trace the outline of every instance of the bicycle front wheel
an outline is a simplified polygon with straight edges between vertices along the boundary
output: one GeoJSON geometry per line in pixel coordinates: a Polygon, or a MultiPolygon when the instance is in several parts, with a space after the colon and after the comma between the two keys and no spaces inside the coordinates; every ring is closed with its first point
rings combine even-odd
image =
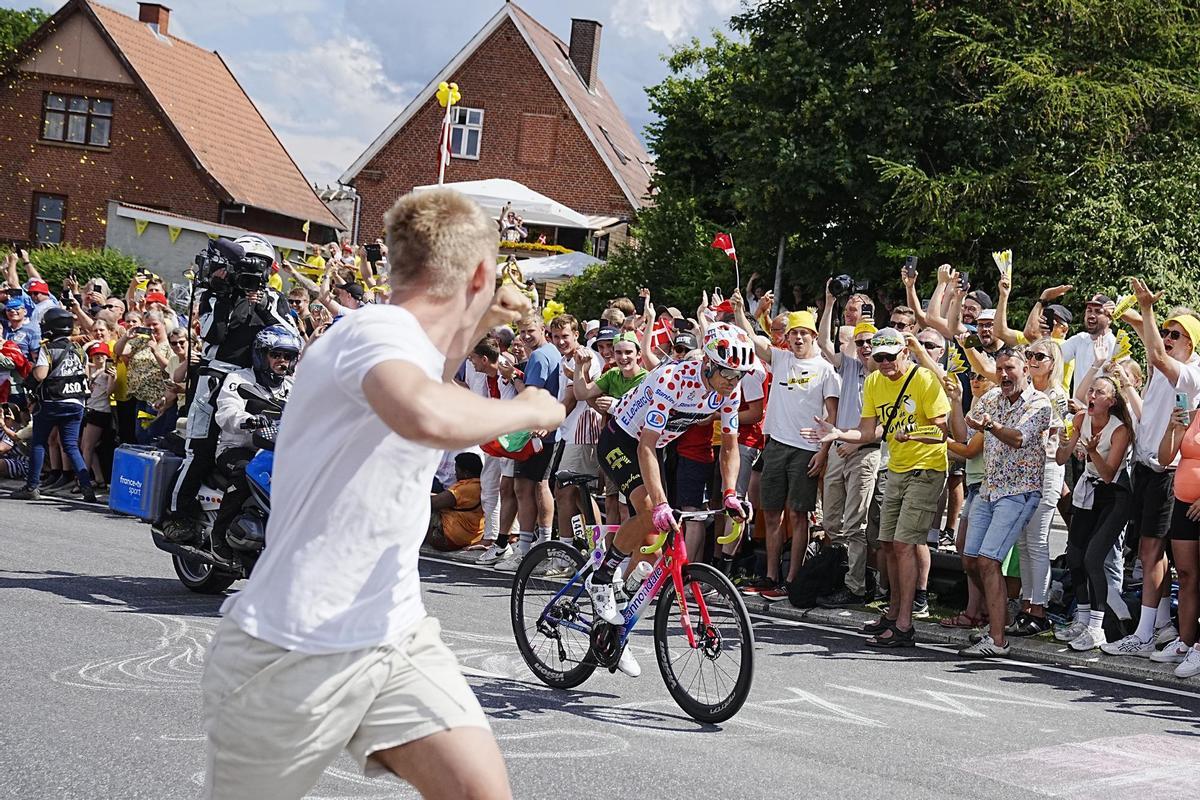
{"type": "Polygon", "coordinates": [[[685,568],[683,577],[689,622],[695,638],[695,646],[689,643],[673,581],[665,585],[656,610],[654,632],[656,658],[664,681],[674,700],[690,716],[705,723],[719,723],[727,720],[737,713],[747,699],[753,680],[753,632],[748,613],[738,591],[724,575],[709,565],[691,564],[685,568]],[[701,613],[701,600],[707,610],[707,623],[701,613]]]}
{"type": "Polygon", "coordinates": [[[590,651],[590,626],[595,616],[581,576],[577,581],[571,578],[584,563],[584,557],[577,549],[563,542],[551,541],[533,547],[523,559],[515,575],[511,593],[511,621],[518,648],[526,663],[538,678],[551,687],[562,689],[572,688],[584,682],[595,671],[597,664],[590,651]]]}

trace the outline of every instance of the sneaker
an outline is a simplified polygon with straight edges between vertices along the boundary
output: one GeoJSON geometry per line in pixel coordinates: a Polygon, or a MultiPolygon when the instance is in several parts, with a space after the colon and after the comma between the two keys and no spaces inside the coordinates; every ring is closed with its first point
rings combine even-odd
{"type": "Polygon", "coordinates": [[[1118,656],[1136,656],[1148,658],[1156,651],[1153,641],[1143,642],[1134,634],[1130,634],[1115,642],[1101,644],[1101,650],[1106,654],[1118,656]]]}
{"type": "Polygon", "coordinates": [[[43,493],[50,493],[69,486],[75,479],[74,474],[68,473],[64,473],[56,478],[55,480],[48,483],[41,487],[43,493]]]}
{"type": "Polygon", "coordinates": [[[1060,626],[1055,630],[1054,637],[1058,642],[1069,642],[1080,636],[1088,627],[1087,623],[1079,620],[1075,620],[1069,625],[1064,627],[1060,626]]]}
{"type": "Polygon", "coordinates": [[[1166,625],[1160,628],[1155,628],[1154,635],[1154,645],[1159,646],[1171,643],[1179,638],[1179,632],[1176,626],[1169,621],[1166,625]]]}
{"type": "Polygon", "coordinates": [[[954,550],[956,543],[956,536],[954,531],[950,529],[943,529],[939,538],[938,545],[938,549],[950,550],[954,550]]]}
{"type": "Polygon", "coordinates": [[[81,498],[83,502],[91,504],[97,504],[99,501],[94,489],[91,486],[81,489],[81,498]]]}
{"type": "Polygon", "coordinates": [[[753,579],[746,584],[740,587],[743,593],[749,595],[759,595],[763,590],[773,588],[777,582],[765,577],[760,576],[753,579]]]}
{"type": "Polygon", "coordinates": [[[1102,628],[1095,628],[1088,626],[1082,634],[1074,639],[1069,643],[1069,647],[1076,651],[1082,652],[1092,650],[1100,646],[1107,653],[1109,644],[1107,641],[1106,636],[1102,628]]]}
{"type": "Polygon", "coordinates": [[[555,553],[547,560],[541,570],[542,576],[548,578],[568,578],[573,576],[577,570],[575,563],[567,556],[559,553],[555,553]]]}
{"type": "Polygon", "coordinates": [[[525,554],[518,552],[512,552],[509,556],[495,563],[494,567],[497,571],[515,573],[518,569],[525,554]]]}
{"type": "Polygon", "coordinates": [[[883,586],[877,586],[872,598],[872,602],[887,602],[890,597],[890,588],[883,586]]]}
{"type": "Polygon", "coordinates": [[[1045,618],[1022,612],[1012,624],[1006,628],[1006,634],[1021,637],[1036,636],[1051,629],[1051,623],[1045,618]]]}
{"type": "Polygon", "coordinates": [[[511,545],[506,544],[503,548],[497,546],[493,540],[486,549],[479,554],[476,563],[483,565],[492,565],[512,555],[513,551],[511,545]]]}
{"type": "Polygon", "coordinates": [[[864,605],[866,601],[865,595],[860,594],[856,594],[845,588],[844,588],[835,593],[817,598],[817,604],[822,608],[830,609],[851,607],[864,605]]]}
{"type": "Polygon", "coordinates": [[[964,648],[959,650],[958,654],[964,657],[983,658],[1005,656],[1010,653],[1010,647],[1007,643],[1003,645],[996,644],[990,635],[985,634],[980,637],[979,641],[964,648]]]}
{"type": "Polygon", "coordinates": [[[1007,601],[1006,612],[1006,626],[1012,624],[1022,612],[1022,602],[1018,599],[1011,599],[1007,601]]]}
{"type": "Polygon", "coordinates": [[[917,619],[930,618],[930,613],[928,599],[924,601],[914,600],[912,608],[912,618],[917,619]]]}
{"type": "Polygon", "coordinates": [[[622,652],[616,668],[629,677],[636,678],[640,676],[641,672],[641,668],[631,651],[627,646],[622,652]]]}
{"type": "Polygon", "coordinates": [[[593,575],[589,575],[585,582],[585,587],[588,592],[593,604],[596,616],[613,625],[619,626],[624,624],[625,620],[618,607],[611,583],[593,584],[593,575]]]}
{"type": "Polygon", "coordinates": [[[759,597],[764,600],[770,602],[774,602],[788,598],[788,592],[785,584],[778,584],[764,589],[759,592],[759,597]]]}
{"type": "Polygon", "coordinates": [[[1190,647],[1183,662],[1178,665],[1174,671],[1175,676],[1181,678],[1189,678],[1200,674],[1200,650],[1194,647],[1190,647]]]}
{"type": "Polygon", "coordinates": [[[1180,664],[1185,660],[1191,648],[1177,638],[1161,650],[1157,651],[1150,656],[1151,661],[1158,663],[1180,664]]]}
{"type": "Polygon", "coordinates": [[[12,499],[23,500],[40,500],[41,494],[39,488],[26,486],[20,489],[14,491],[8,496],[12,499]]]}

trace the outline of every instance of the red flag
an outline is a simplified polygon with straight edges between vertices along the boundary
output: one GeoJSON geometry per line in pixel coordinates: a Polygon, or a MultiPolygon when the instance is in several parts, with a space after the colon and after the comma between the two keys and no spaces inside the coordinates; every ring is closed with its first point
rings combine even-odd
{"type": "Polygon", "coordinates": [[[714,237],[711,247],[722,250],[729,258],[736,260],[736,252],[731,235],[723,232],[719,232],[714,237]]]}

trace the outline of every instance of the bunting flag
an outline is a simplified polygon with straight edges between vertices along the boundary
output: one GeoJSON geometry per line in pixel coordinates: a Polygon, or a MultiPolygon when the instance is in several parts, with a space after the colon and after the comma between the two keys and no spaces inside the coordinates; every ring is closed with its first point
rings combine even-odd
{"type": "Polygon", "coordinates": [[[171,243],[174,244],[177,240],[181,233],[182,228],[178,226],[168,226],[168,231],[171,243]]]}
{"type": "Polygon", "coordinates": [[[218,233],[215,233],[212,232],[208,233],[208,238],[212,240],[216,240],[220,238],[218,233]]]}
{"type": "Polygon", "coordinates": [[[306,220],[301,228],[302,232],[307,235],[310,233],[310,221],[306,220]]]}
{"type": "Polygon", "coordinates": [[[137,236],[141,236],[145,231],[149,223],[148,220],[135,219],[135,228],[137,236]]]}
{"type": "Polygon", "coordinates": [[[1112,319],[1115,321],[1120,319],[1122,315],[1136,306],[1137,302],[1136,297],[1132,294],[1121,297],[1117,303],[1112,314],[1112,319]]]}
{"type": "Polygon", "coordinates": [[[1007,250],[992,252],[993,259],[1000,273],[1001,277],[1011,281],[1012,269],[1012,249],[1007,250]]]}
{"type": "Polygon", "coordinates": [[[285,262],[290,260],[293,251],[289,248],[282,248],[281,253],[285,262]]]}

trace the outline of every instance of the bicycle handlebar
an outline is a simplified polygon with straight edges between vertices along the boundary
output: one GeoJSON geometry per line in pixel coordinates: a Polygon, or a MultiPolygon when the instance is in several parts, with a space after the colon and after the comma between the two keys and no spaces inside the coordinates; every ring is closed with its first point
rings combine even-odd
{"type": "MultiPolygon", "coordinates": [[[[678,511],[674,514],[679,522],[694,521],[706,521],[723,513],[727,513],[725,509],[694,511],[678,511]]],[[[660,532],[652,544],[640,548],[640,552],[644,555],[652,555],[658,553],[665,545],[667,540],[671,534],[672,530],[660,532]]],[[[717,542],[721,544],[728,544],[734,542],[741,536],[745,522],[733,520],[730,533],[722,537],[718,537],[717,542]]]]}

